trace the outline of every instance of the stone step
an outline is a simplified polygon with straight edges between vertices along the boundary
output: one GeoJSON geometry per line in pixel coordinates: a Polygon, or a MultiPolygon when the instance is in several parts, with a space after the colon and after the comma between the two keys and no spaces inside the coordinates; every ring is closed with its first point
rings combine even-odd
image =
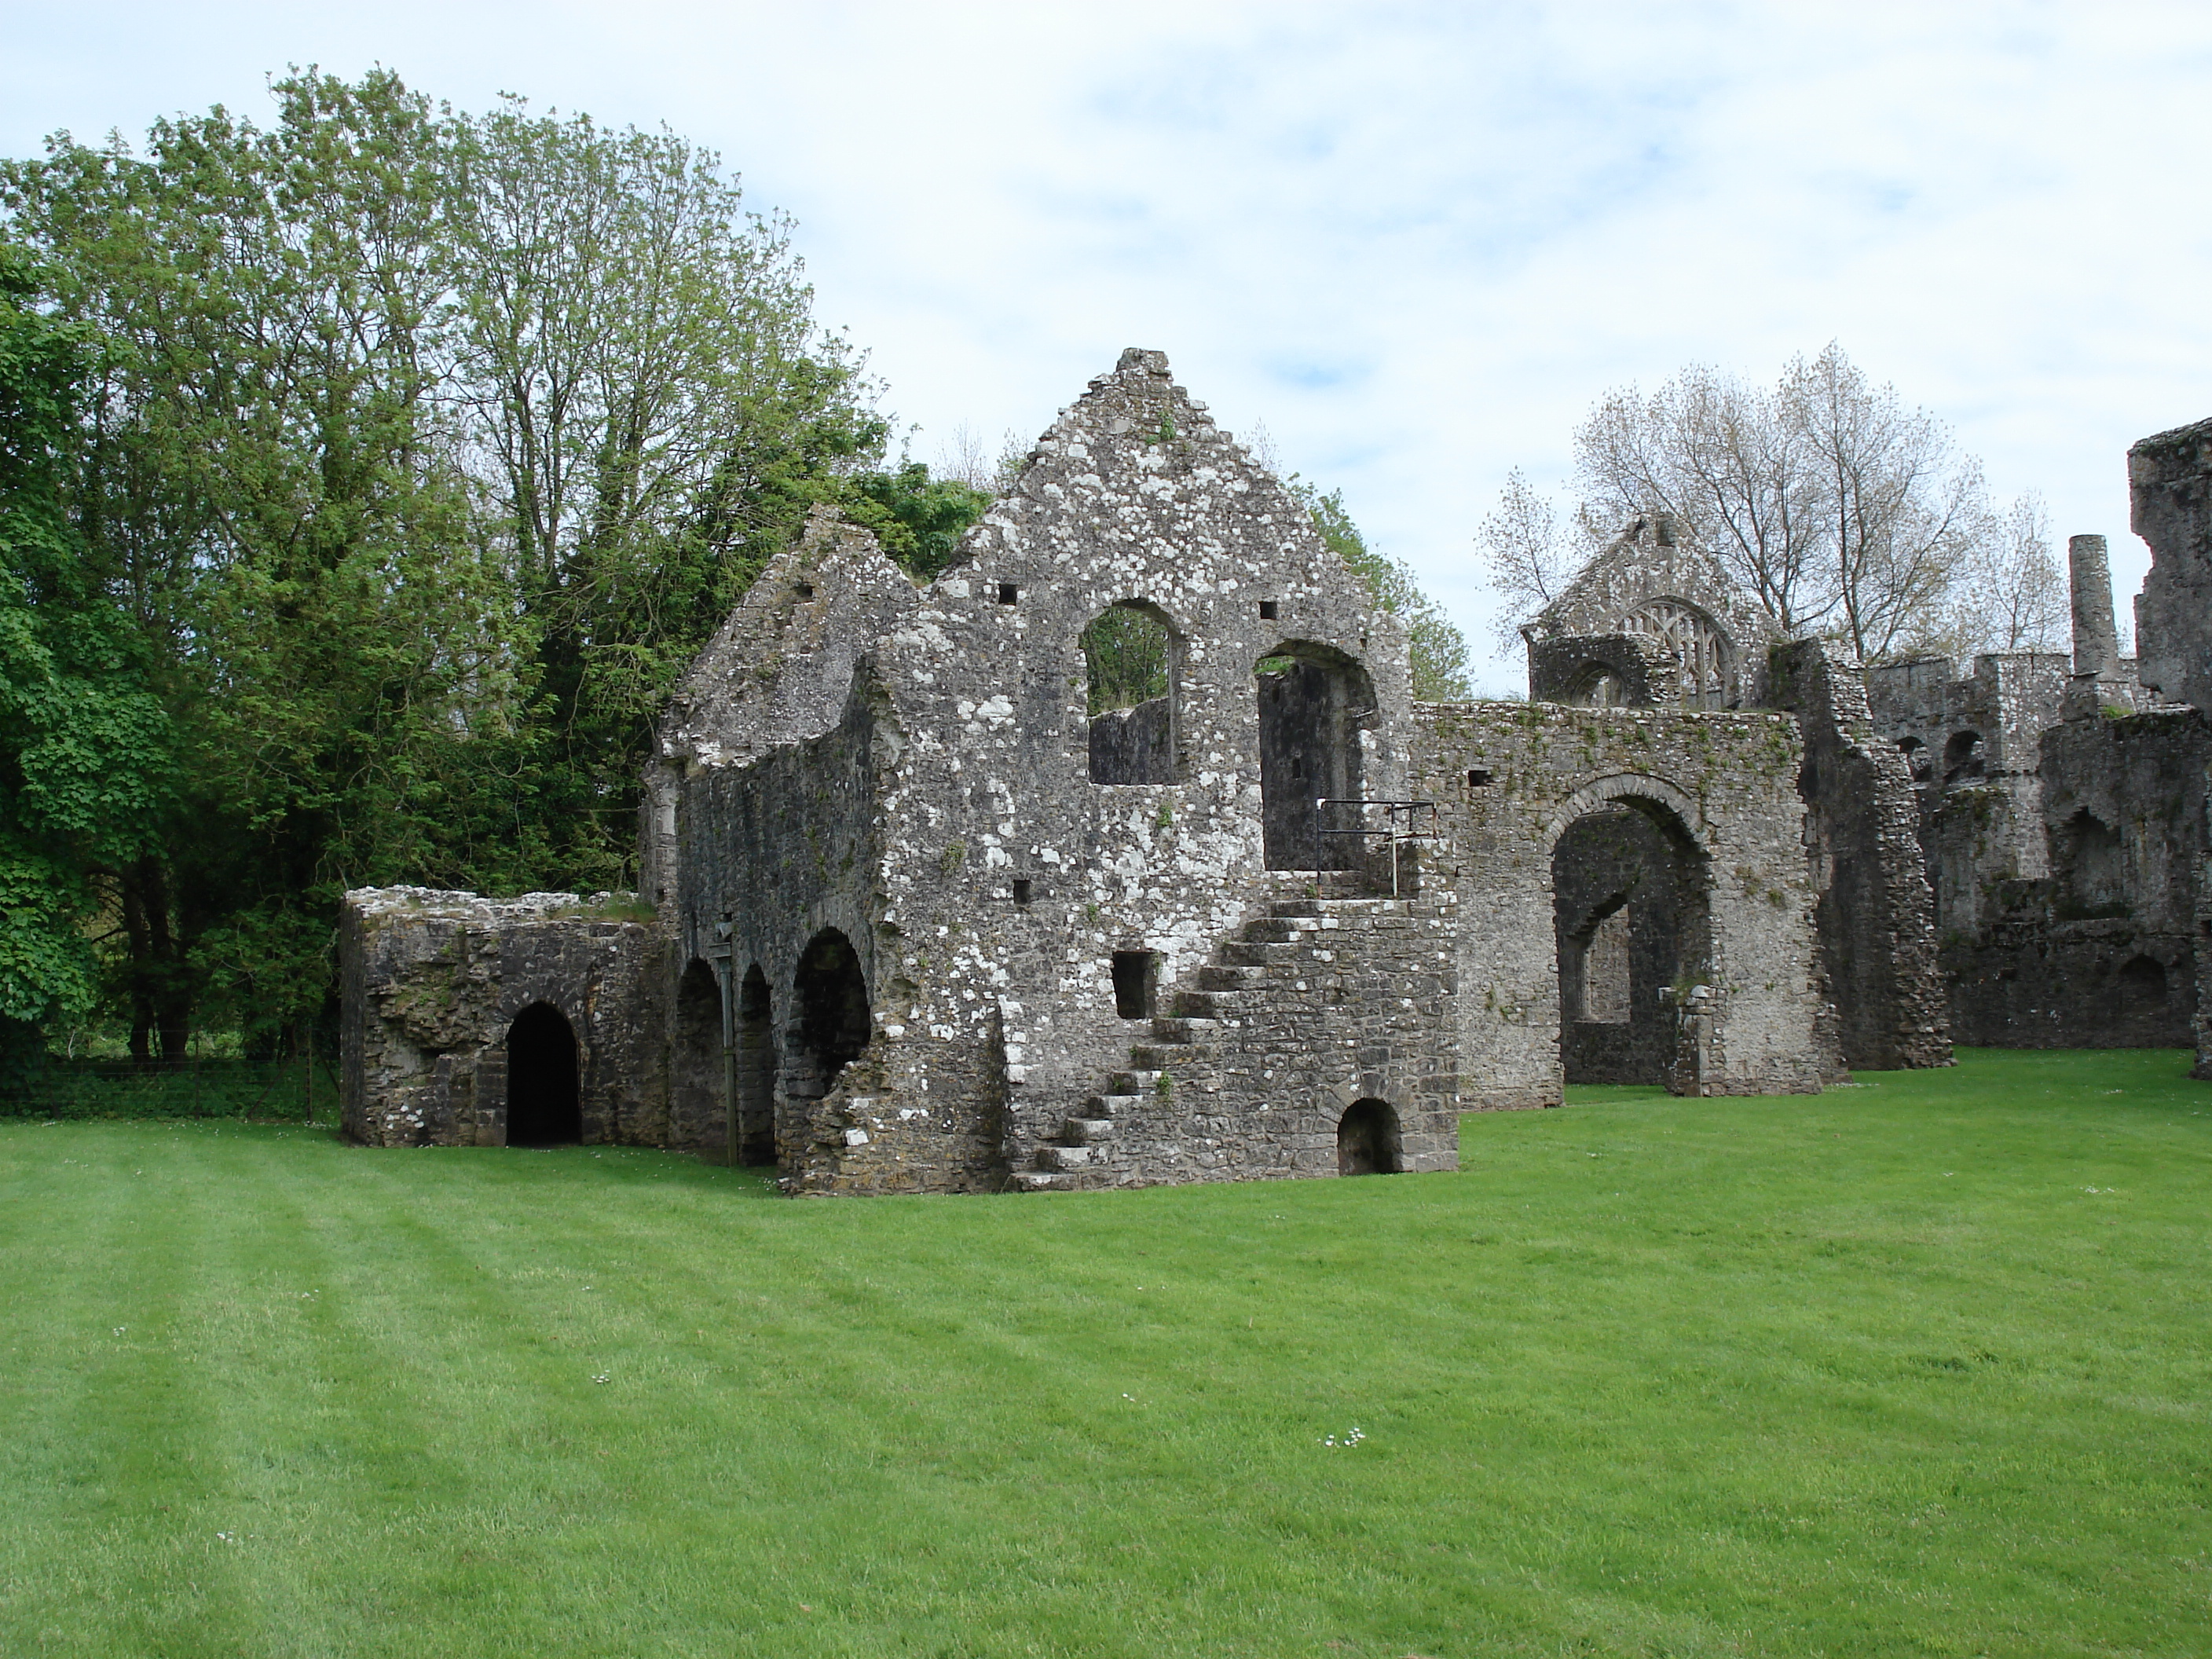
{"type": "Polygon", "coordinates": [[[1267,913],[1269,917],[1280,919],[1316,917],[1327,914],[1328,901],[1309,896],[1274,900],[1267,906],[1267,913]]]}
{"type": "Polygon", "coordinates": [[[1175,1045],[1202,1043],[1219,1032],[1221,1026],[1219,1020],[1199,1016],[1170,1015],[1153,1018],[1150,1024],[1155,1043],[1175,1045]]]}
{"type": "Polygon", "coordinates": [[[1092,1150],[1088,1145],[1064,1146],[1048,1142],[1037,1147],[1036,1162],[1041,1170],[1054,1171],[1072,1171],[1089,1166],[1092,1157],[1092,1150]]]}
{"type": "Polygon", "coordinates": [[[1217,992],[1242,990],[1258,987],[1264,980],[1264,973],[1257,966],[1220,964],[1202,965],[1198,973],[1198,983],[1200,989],[1217,992]]]}
{"type": "Polygon", "coordinates": [[[1185,990],[1176,993],[1172,1012],[1175,1017],[1233,1021],[1244,1013],[1263,1008],[1271,999],[1263,987],[1255,985],[1231,990],[1185,990]]]}
{"type": "Polygon", "coordinates": [[[1261,969],[1291,963],[1302,954],[1302,946],[1293,942],[1228,941],[1220,946],[1219,954],[1224,964],[1234,967],[1261,969]]]}
{"type": "Polygon", "coordinates": [[[1072,1175],[1055,1171],[1029,1170],[1014,1172],[1012,1177],[1012,1189],[1018,1192],[1071,1191],[1077,1189],[1077,1182],[1072,1175]]]}
{"type": "MultiPolygon", "coordinates": [[[[1133,1091],[1093,1095],[1086,1099],[1084,1108],[1086,1116],[1096,1119],[1112,1119],[1125,1115],[1142,1104],[1142,1097],[1133,1091]]],[[[1117,1089],[1121,1074],[1116,1074],[1114,1082],[1117,1089]]]]}
{"type": "Polygon", "coordinates": [[[1113,1095],[1103,1097],[1129,1101],[1132,1106],[1155,1093],[1159,1075],[1159,1070],[1132,1068],[1113,1073],[1109,1078],[1109,1086],[1113,1095]]]}
{"type": "Polygon", "coordinates": [[[1112,1139],[1115,1124],[1109,1118],[1070,1118],[1065,1121],[1061,1140],[1080,1147],[1094,1146],[1112,1139]]]}
{"type": "Polygon", "coordinates": [[[1156,1080],[1161,1071],[1171,1072],[1178,1078],[1188,1078],[1198,1066],[1218,1059],[1218,1048],[1213,1044],[1184,1043],[1135,1044],[1131,1050],[1133,1066],[1149,1071],[1156,1080]]]}
{"type": "Polygon", "coordinates": [[[1247,922],[1243,930],[1243,942],[1260,944],[1287,944],[1298,942],[1320,927],[1320,919],[1268,917],[1247,922]]]}

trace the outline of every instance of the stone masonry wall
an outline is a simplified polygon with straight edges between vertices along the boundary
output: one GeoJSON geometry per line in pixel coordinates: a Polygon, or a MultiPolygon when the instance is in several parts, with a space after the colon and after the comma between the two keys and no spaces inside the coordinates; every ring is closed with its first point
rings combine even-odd
{"type": "Polygon", "coordinates": [[[664,943],[624,896],[536,894],[498,902],[468,894],[404,887],[348,893],[340,927],[342,1115],[346,1134],[370,1146],[506,1144],[505,1034],[517,1014],[534,1002],[550,1003],[567,1018],[577,1039],[584,1139],[661,1145],[666,1131],[663,1045],[665,1011],[653,994],[664,943]]]}
{"type": "Polygon", "coordinates": [[[1684,977],[1709,987],[1711,1013],[1691,1033],[1697,1049],[1671,1086],[1711,1094],[1814,1093],[1839,1070],[1831,1042],[1823,1036],[1814,927],[1816,898],[1804,847],[1805,807],[1796,789],[1804,753],[1796,720],[1784,714],[1575,708],[1540,704],[1420,705],[1413,791],[1439,805],[1444,843],[1425,860],[1424,883],[1458,894],[1459,1070],[1469,1108],[1555,1106],[1561,1100],[1560,1006],[1552,860],[1563,831],[1583,815],[1629,806],[1689,838],[1701,868],[1707,959],[1683,966],[1684,977]]]}
{"type": "Polygon", "coordinates": [[[1769,672],[1773,702],[1798,714],[1804,732],[1805,760],[1799,789],[1807,805],[1807,835],[1820,895],[1819,932],[1826,993],[1835,1009],[1838,1036],[1845,1064],[1875,1070],[1951,1063],[1948,1004],[1937,963],[1932,904],[1919,836],[1919,808],[1903,755],[1875,731],[1859,671],[1822,641],[1807,641],[1775,647],[1769,672]]]}

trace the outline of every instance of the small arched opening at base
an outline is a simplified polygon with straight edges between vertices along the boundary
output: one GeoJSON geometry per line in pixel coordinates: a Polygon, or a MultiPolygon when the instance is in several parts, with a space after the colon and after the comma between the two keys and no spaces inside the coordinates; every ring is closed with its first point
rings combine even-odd
{"type": "Polygon", "coordinates": [[[511,1146],[540,1147],[577,1143],[582,1139],[577,1042],[567,1018],[550,1003],[538,1002],[523,1008],[510,1025],[506,1040],[507,1083],[507,1144],[511,1146]]]}
{"type": "Polygon", "coordinates": [[[2132,1020],[2157,1019],[2166,1012],[2167,975],[2163,965],[2150,957],[2139,955],[2122,965],[2117,975],[2123,1017],[2132,1020]]]}
{"type": "Polygon", "coordinates": [[[1400,1121],[1395,1109],[1385,1101],[1372,1097],[1357,1101],[1344,1112],[1337,1128],[1338,1175],[1353,1176],[1399,1173],[1403,1164],[1400,1121]]]}
{"type": "Polygon", "coordinates": [[[866,976],[849,939],[836,927],[818,932],[801,954],[794,980],[795,1018],[792,1024],[790,1050],[784,1074],[786,1095],[794,1098],[819,1098],[830,1093],[840,1072],[866,1048],[872,1030],[866,976]]]}

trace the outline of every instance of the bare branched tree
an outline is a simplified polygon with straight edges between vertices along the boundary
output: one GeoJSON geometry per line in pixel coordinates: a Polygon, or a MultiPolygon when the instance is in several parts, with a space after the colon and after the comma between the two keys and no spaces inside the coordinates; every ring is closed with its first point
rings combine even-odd
{"type": "Polygon", "coordinates": [[[1986,652],[2063,651],[2068,648],[2070,624],[2068,586],[2054,554],[2045,503],[2032,491],[2017,498],[1998,520],[1994,534],[1982,538],[1954,574],[1949,594],[1950,632],[1944,644],[1951,654],[1964,657],[1986,652]]]}
{"type": "MultiPolygon", "coordinates": [[[[1667,510],[1686,522],[1754,594],[1786,634],[1828,633],[1868,661],[1887,660],[1937,642],[1952,620],[1948,592],[1971,558],[1993,558],[2002,527],[1988,509],[1979,463],[1957,450],[1948,430],[1927,411],[1905,405],[1893,386],[1874,386],[1833,343],[1814,358],[1792,360],[1770,391],[1710,367],[1691,366],[1647,397],[1631,386],[1605,394],[1574,434],[1584,522],[1616,526],[1646,510],[1667,510]]],[[[1483,539],[1494,549],[1516,522],[1511,489],[1506,503],[1485,525],[1483,539]]],[[[1523,605],[1530,597],[1518,555],[1496,584],[1523,605]]]]}
{"type": "Polygon", "coordinates": [[[1521,469],[1510,470],[1498,507],[1482,520],[1476,538],[1491,587],[1506,601],[1492,626],[1502,647],[1510,653],[1520,647],[1519,626],[1556,599],[1589,550],[1573,528],[1563,532],[1553,504],[1532,488],[1521,469]]]}

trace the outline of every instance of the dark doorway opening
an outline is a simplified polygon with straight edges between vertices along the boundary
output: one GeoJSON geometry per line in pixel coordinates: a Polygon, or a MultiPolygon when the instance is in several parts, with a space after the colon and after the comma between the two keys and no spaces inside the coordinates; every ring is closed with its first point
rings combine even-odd
{"type": "Polygon", "coordinates": [[[521,1010],[510,1026],[506,1041],[507,1079],[507,1144],[511,1146],[539,1147],[577,1143],[582,1139],[577,1046],[569,1021],[552,1005],[538,1001],[521,1010]]]}
{"type": "Polygon", "coordinates": [[[721,1155],[725,1139],[720,989],[715,974],[707,963],[695,959],[687,968],[678,987],[673,1051],[672,1056],[671,1142],[678,1147],[695,1147],[708,1157],[721,1155]]]}
{"type": "MultiPolygon", "coordinates": [[[[1316,799],[1357,800],[1364,794],[1361,735],[1376,712],[1376,699],[1370,677],[1356,660],[1326,646],[1290,641],[1255,664],[1265,866],[1271,869],[1358,869],[1364,866],[1364,843],[1355,835],[1316,836],[1316,799]]],[[[1330,810],[1318,827],[1350,830],[1363,822],[1355,808],[1330,810]]]]}
{"type": "Polygon", "coordinates": [[[815,1099],[830,1094],[841,1071],[866,1048],[871,1035],[871,1013],[866,978],[850,940],[840,931],[832,927],[817,933],[801,954],[794,980],[796,1012],[785,1078],[785,1094],[795,1099],[815,1099]]]}
{"type": "Polygon", "coordinates": [[[1337,1129],[1338,1174],[1346,1176],[1397,1173],[1401,1168],[1402,1148],[1399,1119],[1393,1107],[1381,1099],[1369,1098],[1355,1102],[1342,1115],[1337,1129]]]}
{"type": "Polygon", "coordinates": [[[737,1091],[740,1162],[749,1165],[773,1164],[777,1161],[775,1116],[775,1093],[777,1063],[769,987],[760,966],[750,966],[740,986],[736,1012],[734,1069],[737,1091]]]}
{"type": "Polygon", "coordinates": [[[1111,963],[1117,1015],[1123,1019],[1151,1018],[1154,1012],[1158,981],[1158,954],[1147,949],[1114,951],[1111,963]]]}

